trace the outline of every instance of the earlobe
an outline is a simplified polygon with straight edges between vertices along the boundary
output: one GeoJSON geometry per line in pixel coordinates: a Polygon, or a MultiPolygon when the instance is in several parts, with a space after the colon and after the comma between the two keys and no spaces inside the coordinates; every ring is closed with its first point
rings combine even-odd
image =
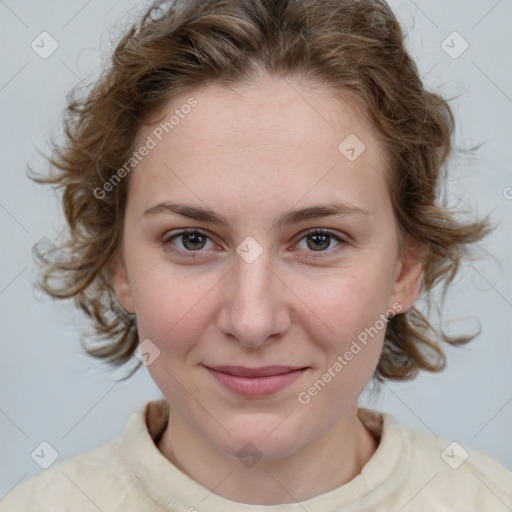
{"type": "Polygon", "coordinates": [[[406,312],[416,301],[420,293],[423,279],[425,248],[414,242],[409,242],[405,253],[401,261],[397,263],[395,278],[392,290],[392,297],[393,301],[399,302],[402,307],[401,312],[406,312]]]}
{"type": "Polygon", "coordinates": [[[123,256],[121,254],[117,254],[112,263],[110,271],[112,287],[114,291],[118,301],[125,311],[130,314],[135,314],[135,310],[132,292],[123,256]]]}

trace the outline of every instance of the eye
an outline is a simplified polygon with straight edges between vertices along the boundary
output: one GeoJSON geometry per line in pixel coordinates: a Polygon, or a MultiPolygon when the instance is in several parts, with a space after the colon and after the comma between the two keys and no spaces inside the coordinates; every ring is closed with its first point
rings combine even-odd
{"type": "Polygon", "coordinates": [[[306,242],[306,251],[314,253],[322,253],[317,255],[313,254],[306,257],[322,257],[326,253],[330,254],[334,250],[327,251],[327,249],[332,246],[332,241],[334,240],[338,242],[338,246],[344,245],[346,242],[334,232],[327,230],[315,228],[307,231],[300,241],[305,240],[306,242]]]}
{"type": "MultiPolygon", "coordinates": [[[[166,235],[163,240],[164,245],[172,252],[179,255],[194,258],[199,257],[203,249],[208,249],[208,241],[211,244],[210,249],[216,247],[206,232],[195,228],[181,230],[177,232],[172,232],[166,235]],[[177,239],[180,243],[181,247],[177,246],[173,243],[177,239]]],[[[308,231],[301,238],[298,245],[304,240],[306,241],[306,247],[305,251],[311,253],[319,253],[305,256],[309,258],[323,257],[325,253],[330,254],[335,250],[326,251],[331,246],[334,239],[339,247],[347,243],[334,232],[328,230],[315,228],[308,231]]]]}
{"type": "Polygon", "coordinates": [[[197,257],[198,255],[193,253],[201,252],[207,245],[208,240],[212,246],[216,246],[209,237],[206,232],[196,229],[186,229],[178,232],[168,234],[164,237],[163,242],[171,251],[179,255],[182,255],[190,257],[197,257]],[[181,248],[177,247],[171,243],[175,240],[181,241],[181,248]]]}

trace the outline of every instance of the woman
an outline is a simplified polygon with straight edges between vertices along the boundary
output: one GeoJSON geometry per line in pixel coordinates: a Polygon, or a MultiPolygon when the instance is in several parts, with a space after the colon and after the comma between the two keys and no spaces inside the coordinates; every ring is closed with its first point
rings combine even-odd
{"type": "Polygon", "coordinates": [[[404,46],[401,29],[388,5],[379,1],[225,1],[157,2],[118,44],[110,66],[86,99],[69,104],[67,142],[50,160],[59,172],[45,180],[64,188],[63,203],[71,233],[61,253],[47,260],[44,289],[57,298],[73,298],[91,318],[103,344],[89,347],[90,354],[120,365],[136,355],[164,394],[131,417],[122,436],[92,451],[57,464],[14,489],[1,503],[3,510],[189,510],[207,511],[290,510],[508,510],[512,505],[512,477],[506,469],[481,453],[396,423],[390,415],[357,407],[358,396],[369,381],[412,379],[419,370],[438,371],[444,367],[444,355],[434,328],[414,305],[421,293],[427,297],[434,284],[453,280],[464,247],[483,238],[490,229],[486,222],[462,223],[436,202],[443,166],[451,150],[453,116],[445,99],[425,89],[404,46]]]}

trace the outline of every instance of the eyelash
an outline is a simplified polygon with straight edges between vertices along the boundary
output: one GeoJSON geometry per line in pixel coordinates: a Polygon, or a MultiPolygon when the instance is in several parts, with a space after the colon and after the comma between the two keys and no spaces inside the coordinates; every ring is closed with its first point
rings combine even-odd
{"type": "MultiPolygon", "coordinates": [[[[178,232],[172,233],[164,237],[163,242],[168,247],[170,251],[181,256],[193,258],[203,257],[199,254],[203,252],[202,250],[192,251],[185,251],[177,248],[170,243],[175,239],[183,235],[198,234],[211,240],[206,232],[196,228],[190,229],[182,229],[178,232]]],[[[313,228],[306,231],[299,240],[299,242],[305,238],[312,235],[326,235],[332,238],[342,246],[347,244],[346,241],[335,233],[329,230],[317,228],[313,228]]],[[[307,258],[312,259],[321,258],[331,254],[334,250],[328,251],[307,251],[310,253],[314,253],[314,255],[308,255],[307,258]]]]}

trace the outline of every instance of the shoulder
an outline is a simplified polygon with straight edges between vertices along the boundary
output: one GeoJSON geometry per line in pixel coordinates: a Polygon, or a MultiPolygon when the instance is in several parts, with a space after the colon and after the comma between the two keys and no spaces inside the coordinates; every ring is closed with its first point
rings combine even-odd
{"type": "Polygon", "coordinates": [[[366,409],[361,412],[367,420],[371,428],[380,430],[382,442],[396,446],[402,452],[403,483],[402,490],[404,506],[404,511],[421,510],[452,510],[457,509],[469,511],[493,510],[494,511],[512,511],[512,472],[488,456],[467,446],[461,442],[447,440],[403,424],[397,423],[391,415],[366,409]],[[410,500],[405,507],[406,499],[410,500]]]}
{"type": "MultiPolygon", "coordinates": [[[[137,491],[137,486],[126,465],[123,461],[120,438],[116,438],[111,441],[92,450],[54,464],[42,472],[21,483],[4,496],[0,501],[0,512],[35,512],[78,510],[85,512],[103,510],[112,510],[113,499],[119,505],[128,498],[135,498],[137,491]]],[[[140,505],[140,496],[136,501],[140,505]]],[[[129,506],[124,510],[132,510],[129,506]]]]}
{"type": "Polygon", "coordinates": [[[167,460],[162,458],[153,441],[166,426],[168,409],[166,400],[155,400],[146,403],[141,409],[132,412],[124,429],[122,435],[94,449],[54,464],[39,474],[18,485],[4,496],[0,501],[0,512],[57,512],[76,511],[85,512],[102,510],[112,512],[137,512],[144,510],[149,512],[155,510],[155,504],[151,499],[141,480],[141,475],[148,475],[156,464],[168,464],[167,460]]]}

